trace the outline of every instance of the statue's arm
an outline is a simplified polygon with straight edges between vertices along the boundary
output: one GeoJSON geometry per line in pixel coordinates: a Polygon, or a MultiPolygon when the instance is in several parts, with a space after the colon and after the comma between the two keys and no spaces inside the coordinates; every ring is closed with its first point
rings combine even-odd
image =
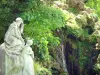
{"type": "MultiPolygon", "coordinates": [[[[31,55],[32,59],[34,59],[34,54],[33,50],[31,55]]],[[[31,48],[31,50],[32,50],[32,49],[31,48]]]]}
{"type": "Polygon", "coordinates": [[[22,23],[20,28],[21,32],[22,35],[23,33],[24,27],[24,23],[22,23]]]}

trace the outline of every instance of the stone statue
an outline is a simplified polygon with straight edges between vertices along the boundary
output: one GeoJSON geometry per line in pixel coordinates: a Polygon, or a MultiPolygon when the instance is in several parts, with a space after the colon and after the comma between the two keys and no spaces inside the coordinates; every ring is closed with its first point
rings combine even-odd
{"type": "MultiPolygon", "coordinates": [[[[32,65],[32,64],[33,63],[32,58],[30,62],[29,59],[25,58],[25,55],[27,55],[22,53],[26,53],[25,52],[30,54],[30,56],[32,52],[32,48],[31,50],[30,45],[33,45],[27,42],[27,43],[25,46],[25,42],[24,39],[23,39],[21,34],[23,34],[24,24],[23,25],[23,20],[21,18],[17,18],[16,21],[13,22],[9,27],[5,35],[4,42],[0,47],[0,49],[2,49],[5,53],[5,75],[25,75],[24,73],[24,69],[27,70],[29,69],[25,69],[29,67],[27,66],[31,63],[31,65],[32,65]],[[26,62],[28,59],[27,65],[26,67],[26,62]],[[28,50],[31,52],[31,53],[28,52],[28,50]],[[26,46],[29,46],[29,48],[27,47],[26,46]],[[29,49],[30,47],[30,50],[29,49]]],[[[33,71],[31,74],[31,71],[27,71],[25,72],[29,75],[34,75],[33,71]]],[[[30,69],[32,67],[34,66],[31,66],[30,65],[30,69]]],[[[33,70],[32,68],[31,70],[33,70]]]]}
{"type": "Polygon", "coordinates": [[[31,47],[30,46],[32,45],[33,41],[31,40],[27,40],[27,42],[22,53],[25,61],[24,60],[24,64],[23,75],[33,75],[34,73],[34,72],[33,68],[34,70],[33,66],[34,68],[33,63],[33,59],[31,58],[34,58],[34,54],[31,47]]]}
{"type": "Polygon", "coordinates": [[[21,35],[23,32],[24,25],[22,19],[21,18],[17,18],[16,21],[11,24],[8,30],[5,35],[4,41],[6,49],[7,49],[6,52],[9,56],[10,53],[13,54],[11,53],[16,54],[20,54],[20,52],[24,46],[25,44],[24,40],[21,35]]]}

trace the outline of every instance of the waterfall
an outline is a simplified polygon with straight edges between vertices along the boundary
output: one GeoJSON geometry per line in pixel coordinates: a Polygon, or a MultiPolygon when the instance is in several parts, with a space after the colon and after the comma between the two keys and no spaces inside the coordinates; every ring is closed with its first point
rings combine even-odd
{"type": "Polygon", "coordinates": [[[66,72],[68,74],[66,62],[65,55],[65,49],[63,44],[61,44],[59,48],[57,50],[57,60],[59,63],[64,72],[66,72]]]}
{"type": "Polygon", "coordinates": [[[62,48],[61,52],[62,50],[62,57],[63,67],[64,71],[68,73],[67,70],[66,66],[67,68],[66,63],[65,56],[64,52],[65,53],[64,49],[64,45],[61,45],[61,50],[62,48]]]}

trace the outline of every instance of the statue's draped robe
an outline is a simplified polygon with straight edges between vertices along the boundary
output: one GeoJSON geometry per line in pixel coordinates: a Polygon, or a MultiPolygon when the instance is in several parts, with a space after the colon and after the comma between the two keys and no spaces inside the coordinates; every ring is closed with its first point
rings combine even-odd
{"type": "Polygon", "coordinates": [[[24,45],[25,45],[24,40],[21,35],[20,28],[19,28],[17,24],[16,26],[16,22],[13,22],[10,26],[8,30],[5,35],[3,47],[6,53],[5,58],[5,75],[23,75],[22,72],[23,74],[22,70],[23,72],[23,66],[24,60],[22,54],[21,55],[24,45]]]}
{"type": "Polygon", "coordinates": [[[20,26],[17,26],[19,25],[15,22],[13,22],[8,29],[5,35],[4,42],[1,46],[0,44],[0,50],[1,48],[4,53],[5,51],[5,65],[4,70],[5,68],[5,74],[3,75],[34,75],[33,62],[33,60],[31,56],[33,53],[33,52],[30,46],[28,46],[30,45],[26,46],[24,40],[21,35],[21,30],[22,30],[20,26]]]}

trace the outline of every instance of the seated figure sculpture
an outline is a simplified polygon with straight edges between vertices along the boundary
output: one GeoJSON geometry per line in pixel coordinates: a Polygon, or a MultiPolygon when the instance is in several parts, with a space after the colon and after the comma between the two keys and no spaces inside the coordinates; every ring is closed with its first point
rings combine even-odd
{"type": "MultiPolygon", "coordinates": [[[[26,64],[24,64],[27,59],[24,59],[23,53],[23,49],[24,51],[26,46],[25,43],[25,42],[22,36],[24,27],[23,20],[21,18],[17,18],[16,21],[13,22],[9,27],[5,35],[4,39],[4,43],[0,45],[0,49],[2,49],[5,53],[5,68],[4,66],[5,70],[5,75],[26,75],[22,73],[25,73],[23,71],[25,70],[23,70],[26,64]]],[[[27,75],[33,75],[35,74],[31,74],[34,72],[31,73],[27,75]]],[[[34,63],[32,62],[31,62],[32,64],[34,63]]],[[[28,66],[28,63],[27,64],[28,66]]]]}

